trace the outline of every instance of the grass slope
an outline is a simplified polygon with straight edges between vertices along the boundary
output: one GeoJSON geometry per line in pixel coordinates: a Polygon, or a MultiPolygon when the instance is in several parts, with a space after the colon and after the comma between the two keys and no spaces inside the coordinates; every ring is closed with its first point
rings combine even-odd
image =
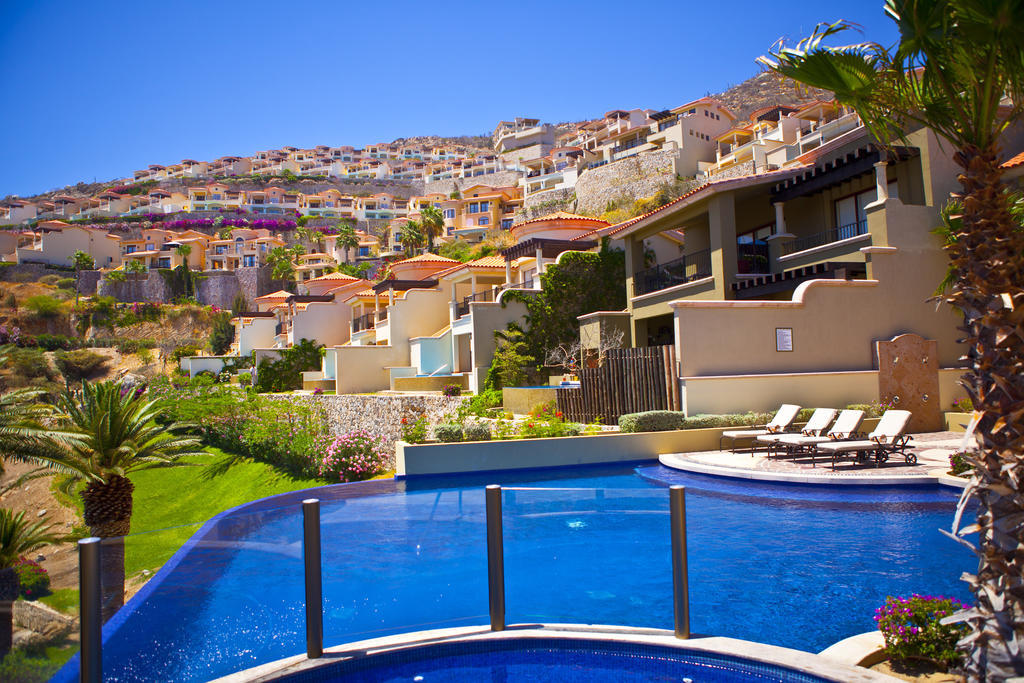
{"type": "Polygon", "coordinates": [[[130,578],[143,570],[156,571],[206,521],[222,511],[263,497],[328,484],[325,480],[296,478],[280,472],[266,464],[232,456],[214,448],[207,448],[211,455],[207,458],[196,458],[191,461],[195,466],[151,469],[135,473],[130,477],[135,485],[131,535],[126,541],[126,573],[130,578]]]}

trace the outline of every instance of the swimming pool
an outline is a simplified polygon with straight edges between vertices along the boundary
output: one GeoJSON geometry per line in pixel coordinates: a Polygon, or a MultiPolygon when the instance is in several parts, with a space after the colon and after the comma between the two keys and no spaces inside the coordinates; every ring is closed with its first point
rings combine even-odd
{"type": "MultiPolygon", "coordinates": [[[[937,531],[949,525],[957,493],[928,485],[903,489],[779,485],[706,477],[647,464],[636,467],[614,466],[365,483],[321,488],[324,577],[324,641],[328,645],[420,629],[487,623],[487,600],[483,484],[494,483],[523,488],[505,492],[504,509],[507,618],[509,622],[599,623],[672,628],[667,484],[686,484],[692,630],[816,652],[847,636],[873,629],[872,613],[888,594],[926,593],[970,597],[957,577],[972,566],[971,556],[937,531]]],[[[105,627],[104,672],[108,680],[204,680],[305,651],[299,500],[311,496],[308,491],[266,499],[225,514],[210,523],[105,627]]],[[[57,678],[75,680],[76,659],[57,678]]]]}

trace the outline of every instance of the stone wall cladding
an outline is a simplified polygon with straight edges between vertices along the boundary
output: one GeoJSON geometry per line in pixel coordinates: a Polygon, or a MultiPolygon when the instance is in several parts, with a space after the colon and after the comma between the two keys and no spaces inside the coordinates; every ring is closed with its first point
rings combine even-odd
{"type": "Polygon", "coordinates": [[[91,295],[96,293],[102,272],[98,270],[84,270],[79,272],[77,289],[80,294],[91,295]]]}
{"type": "MultiPolygon", "coordinates": [[[[197,298],[200,303],[226,309],[230,308],[232,303],[237,295],[242,292],[240,285],[240,278],[230,271],[206,271],[203,278],[198,282],[197,291],[197,298]]],[[[246,296],[247,301],[251,301],[253,297],[246,296]]],[[[246,270],[256,270],[254,267],[246,270]]]]}
{"type": "Polygon", "coordinates": [[[516,186],[523,173],[517,171],[500,171],[500,172],[467,178],[438,180],[425,183],[423,187],[423,194],[440,193],[448,195],[453,191],[453,187],[458,187],[460,193],[464,188],[476,185],[485,185],[495,187],[516,186]]]}
{"type": "Polygon", "coordinates": [[[575,213],[577,199],[575,190],[571,188],[559,188],[536,193],[525,197],[523,209],[517,213],[516,220],[528,220],[559,211],[565,211],[575,213]]]}
{"type": "Polygon", "coordinates": [[[716,173],[709,179],[715,181],[755,174],[754,161],[747,161],[733,166],[721,172],[716,173]]]}
{"type": "Polygon", "coordinates": [[[113,282],[105,278],[100,280],[97,287],[97,294],[101,296],[110,296],[121,302],[133,303],[137,302],[166,303],[170,301],[171,292],[163,276],[158,272],[150,272],[145,277],[134,279],[139,276],[129,276],[130,279],[124,282],[113,282]]]}
{"type": "Polygon", "coordinates": [[[413,420],[425,415],[431,426],[441,423],[445,415],[456,411],[466,398],[424,394],[420,395],[369,395],[309,396],[308,400],[318,402],[326,412],[331,433],[336,436],[360,428],[383,438],[393,452],[393,444],[401,439],[401,421],[403,417],[413,420]]]}
{"type": "Polygon", "coordinates": [[[577,207],[580,212],[598,214],[604,211],[609,203],[624,197],[634,199],[654,195],[662,185],[673,182],[676,176],[675,163],[678,153],[674,150],[658,150],[639,154],[603,166],[586,170],[577,181],[575,190],[578,203],[577,207]]]}
{"type": "Polygon", "coordinates": [[[0,266],[0,281],[34,281],[47,274],[57,274],[63,277],[74,277],[74,272],[72,268],[55,267],[40,263],[22,263],[20,264],[12,264],[0,266]]]}

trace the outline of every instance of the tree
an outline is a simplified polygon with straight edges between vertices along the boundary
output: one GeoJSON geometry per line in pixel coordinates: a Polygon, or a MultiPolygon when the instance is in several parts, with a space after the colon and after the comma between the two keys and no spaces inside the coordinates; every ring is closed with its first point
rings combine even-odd
{"type": "Polygon", "coordinates": [[[148,270],[146,266],[140,260],[132,259],[125,264],[124,269],[128,276],[145,274],[148,270]]]}
{"type": "Polygon", "coordinates": [[[15,566],[20,557],[56,540],[55,536],[49,532],[50,526],[43,521],[32,522],[27,520],[24,510],[16,513],[8,509],[0,508],[0,659],[11,650],[13,630],[12,607],[20,592],[20,580],[15,566]]]}
{"type": "Polygon", "coordinates": [[[232,315],[230,312],[224,311],[215,315],[212,325],[209,340],[209,344],[213,355],[220,356],[227,352],[234,340],[236,331],[235,327],[231,321],[232,315]]]}
{"type": "Polygon", "coordinates": [[[82,270],[92,270],[95,266],[95,259],[89,254],[80,250],[76,250],[72,256],[72,260],[76,275],[75,298],[76,307],[79,301],[80,279],[80,274],[82,270]]]}
{"type": "Polygon", "coordinates": [[[192,251],[192,246],[189,244],[180,244],[175,249],[176,254],[182,257],[182,264],[188,269],[190,269],[189,261],[188,258],[192,251]]]}
{"type": "Polygon", "coordinates": [[[57,398],[54,428],[47,433],[48,448],[44,450],[18,451],[16,457],[70,476],[68,484],[86,483],[79,494],[83,502],[83,518],[93,536],[104,538],[103,565],[104,620],[108,619],[124,602],[124,551],[123,536],[130,532],[134,485],[128,477],[133,472],[144,469],[181,464],[181,458],[204,455],[198,439],[184,434],[189,425],[168,421],[155,401],[151,401],[143,394],[116,382],[86,383],[78,390],[66,390],[57,398]]]}
{"type": "Polygon", "coordinates": [[[870,132],[882,145],[903,137],[910,127],[925,126],[952,144],[962,190],[954,199],[963,203],[955,234],[944,243],[953,271],[953,285],[943,299],[964,314],[965,349],[970,368],[963,382],[980,417],[975,433],[980,450],[971,479],[962,496],[954,524],[955,538],[975,551],[979,559],[978,574],[965,577],[975,596],[975,606],[957,616],[971,625],[972,632],[959,643],[968,656],[965,670],[970,680],[999,680],[1024,675],[1024,530],[1024,387],[1024,228],[1012,215],[1009,196],[1002,180],[1000,137],[1010,126],[1019,125],[1024,117],[1024,9],[1020,0],[887,0],[885,11],[896,23],[901,37],[893,51],[871,42],[835,47],[825,46],[824,41],[854,27],[845,21],[820,26],[792,49],[780,42],[760,61],[771,70],[805,85],[834,91],[837,101],[855,109],[870,132]],[[971,498],[978,501],[976,523],[960,529],[961,517],[971,498]],[[977,547],[962,537],[977,531],[977,547]]]}
{"type": "Polygon", "coordinates": [[[266,258],[267,264],[272,267],[272,271],[271,278],[279,280],[294,280],[295,275],[294,260],[296,257],[294,250],[284,247],[274,247],[268,254],[266,258]]]}
{"type": "Polygon", "coordinates": [[[499,389],[503,387],[511,387],[520,386],[525,383],[527,376],[525,368],[535,363],[537,359],[528,352],[525,333],[517,323],[510,323],[505,331],[495,330],[494,334],[497,345],[493,358],[491,370],[488,374],[493,385],[487,388],[499,389]]]}
{"type": "Polygon", "coordinates": [[[412,256],[415,250],[422,246],[424,237],[419,222],[414,220],[408,220],[401,230],[398,236],[399,241],[403,246],[407,256],[412,256]]]}
{"type": "Polygon", "coordinates": [[[428,250],[433,248],[435,241],[444,231],[444,218],[441,210],[433,206],[427,206],[421,212],[421,224],[426,240],[428,246],[428,250]]]}
{"type": "Polygon", "coordinates": [[[359,238],[350,222],[346,221],[340,221],[337,225],[337,237],[336,246],[345,249],[344,261],[349,262],[349,251],[351,250],[357,253],[359,245],[359,238]]]}

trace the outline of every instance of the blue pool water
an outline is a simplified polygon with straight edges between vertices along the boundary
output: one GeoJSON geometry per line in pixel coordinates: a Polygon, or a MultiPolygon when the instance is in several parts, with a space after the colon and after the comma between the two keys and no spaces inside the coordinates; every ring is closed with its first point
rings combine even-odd
{"type": "Polygon", "coordinates": [[[433,683],[463,683],[470,681],[584,681],[588,683],[660,683],[689,680],[698,683],[779,683],[823,683],[824,679],[792,670],[742,659],[709,653],[683,652],[673,648],[603,641],[531,638],[501,641],[446,643],[373,655],[330,664],[283,678],[287,683],[332,683],[344,681],[372,681],[379,683],[422,681],[433,683]]]}
{"type": "MultiPolygon", "coordinates": [[[[692,627],[694,632],[729,636],[815,652],[844,637],[874,629],[872,614],[888,595],[915,592],[970,597],[957,577],[972,566],[971,556],[937,531],[950,525],[956,494],[936,486],[895,489],[777,485],[686,474],[653,464],[362,483],[320,489],[324,570],[325,642],[327,646],[399,632],[488,622],[483,485],[493,483],[524,488],[504,494],[507,621],[593,623],[672,628],[667,485],[686,484],[692,627]]],[[[105,628],[104,671],[109,680],[204,680],[305,651],[300,502],[310,491],[271,498],[226,514],[206,525],[105,628]]],[[[58,675],[58,680],[75,680],[76,659],[58,675]]]]}

